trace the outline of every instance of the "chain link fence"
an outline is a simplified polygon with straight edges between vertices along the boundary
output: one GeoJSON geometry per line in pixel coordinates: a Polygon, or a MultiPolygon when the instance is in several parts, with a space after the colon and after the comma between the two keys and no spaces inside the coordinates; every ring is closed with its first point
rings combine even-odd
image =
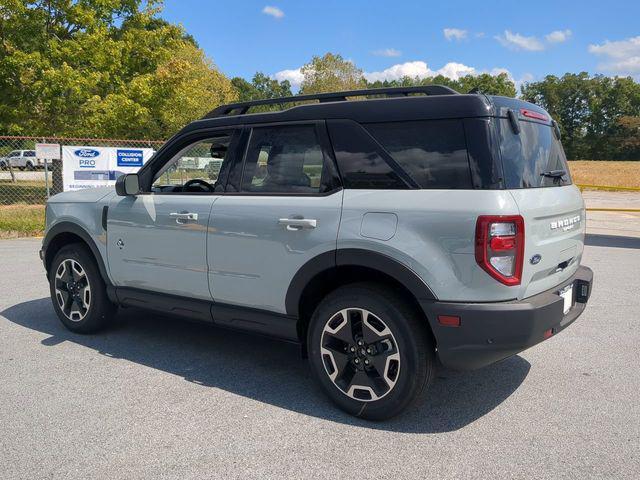
{"type": "Polygon", "coordinates": [[[87,138],[36,137],[14,136],[0,136],[0,238],[37,235],[44,231],[44,205],[49,197],[63,191],[62,161],[38,159],[35,155],[35,144],[40,143],[59,144],[60,146],[87,147],[150,148],[157,151],[164,141],[103,139],[87,138]]]}
{"type": "Polygon", "coordinates": [[[35,137],[0,136],[0,205],[14,205],[18,204],[35,205],[44,205],[48,197],[63,191],[62,176],[62,162],[58,160],[47,160],[35,158],[35,143],[54,143],[63,146],[92,147],[149,148],[156,150],[162,145],[162,141],[79,138],[35,137]]]}

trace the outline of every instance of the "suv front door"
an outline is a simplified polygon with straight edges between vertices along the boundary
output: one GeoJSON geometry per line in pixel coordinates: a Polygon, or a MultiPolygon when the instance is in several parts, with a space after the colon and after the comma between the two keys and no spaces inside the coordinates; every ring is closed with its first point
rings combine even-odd
{"type": "Polygon", "coordinates": [[[232,169],[225,195],[218,199],[213,207],[208,239],[210,282],[215,303],[263,309],[286,314],[285,301],[287,290],[296,272],[308,261],[322,253],[335,250],[342,202],[342,193],[323,121],[302,124],[282,124],[274,126],[256,126],[251,129],[243,160],[232,169]]]}
{"type": "Polygon", "coordinates": [[[110,273],[115,285],[198,299],[211,300],[208,282],[206,240],[211,208],[218,197],[222,178],[218,178],[223,162],[229,162],[234,153],[237,139],[235,130],[223,130],[200,135],[174,147],[173,153],[168,152],[166,161],[160,158],[153,160],[154,175],[151,190],[135,196],[114,197],[109,205],[107,227],[107,250],[110,273]]]}

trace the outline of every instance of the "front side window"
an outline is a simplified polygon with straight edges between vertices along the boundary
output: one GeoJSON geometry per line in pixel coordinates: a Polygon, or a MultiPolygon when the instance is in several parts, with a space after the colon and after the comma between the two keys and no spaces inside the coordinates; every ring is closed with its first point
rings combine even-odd
{"type": "Polygon", "coordinates": [[[329,166],[322,149],[314,125],[287,125],[274,127],[257,127],[252,130],[246,154],[241,184],[241,191],[257,193],[322,193],[331,189],[329,166]]]}
{"type": "Polygon", "coordinates": [[[206,138],[191,143],[183,148],[168,161],[155,175],[152,190],[158,193],[201,193],[222,191],[224,187],[221,183],[223,165],[229,161],[230,146],[234,132],[230,131],[215,133],[206,138]]]}
{"type": "Polygon", "coordinates": [[[423,189],[472,189],[472,184],[463,123],[459,120],[426,120],[422,121],[395,122],[370,124],[364,125],[370,133],[413,180],[423,189]]]}

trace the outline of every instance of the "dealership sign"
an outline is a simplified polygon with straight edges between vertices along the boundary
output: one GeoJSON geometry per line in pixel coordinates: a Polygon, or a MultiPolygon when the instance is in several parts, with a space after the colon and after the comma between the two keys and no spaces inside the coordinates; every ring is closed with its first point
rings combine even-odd
{"type": "Polygon", "coordinates": [[[117,178],[121,175],[127,173],[136,173],[153,154],[153,150],[148,148],[134,149],[130,148],[106,147],[62,146],[63,172],[63,187],[65,191],[114,185],[117,178]]]}

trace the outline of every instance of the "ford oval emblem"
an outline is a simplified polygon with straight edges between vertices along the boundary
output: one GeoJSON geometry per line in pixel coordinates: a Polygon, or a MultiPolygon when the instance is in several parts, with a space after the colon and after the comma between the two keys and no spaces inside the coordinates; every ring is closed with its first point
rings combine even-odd
{"type": "Polygon", "coordinates": [[[92,158],[96,157],[101,154],[100,153],[99,151],[91,149],[79,149],[74,151],[74,154],[79,157],[84,158],[92,158]]]}
{"type": "Polygon", "coordinates": [[[542,258],[540,254],[536,254],[531,257],[530,262],[533,266],[534,265],[538,264],[541,260],[542,258]]]}

